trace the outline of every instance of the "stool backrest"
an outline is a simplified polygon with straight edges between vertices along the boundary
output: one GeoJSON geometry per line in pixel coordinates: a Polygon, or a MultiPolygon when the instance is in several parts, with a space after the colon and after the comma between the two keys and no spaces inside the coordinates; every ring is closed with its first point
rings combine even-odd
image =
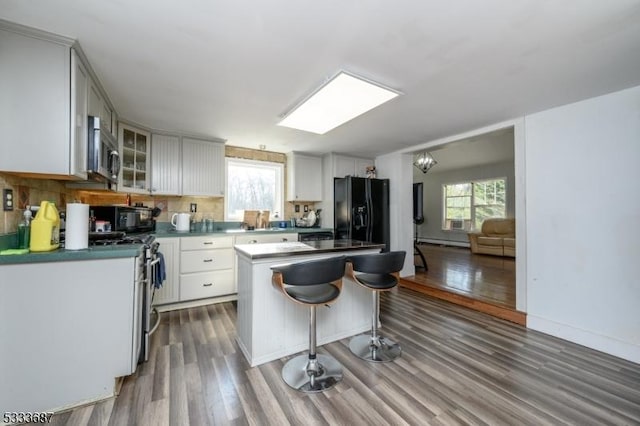
{"type": "Polygon", "coordinates": [[[296,285],[300,286],[307,285],[313,285],[329,283],[340,279],[344,276],[346,260],[345,255],[331,258],[301,262],[279,266],[275,266],[271,268],[274,272],[280,272],[282,275],[282,281],[287,285],[296,285]]]}
{"type": "Polygon", "coordinates": [[[372,274],[388,274],[400,271],[404,265],[406,253],[405,251],[391,251],[393,252],[388,252],[372,254],[352,256],[347,259],[347,261],[351,262],[354,271],[372,274]]]}

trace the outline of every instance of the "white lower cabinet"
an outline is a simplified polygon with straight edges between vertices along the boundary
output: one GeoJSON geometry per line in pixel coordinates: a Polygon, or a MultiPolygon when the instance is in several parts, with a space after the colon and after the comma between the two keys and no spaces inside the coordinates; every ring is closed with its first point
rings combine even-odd
{"type": "Polygon", "coordinates": [[[181,238],[180,265],[180,301],[186,301],[232,294],[236,292],[234,260],[233,237],[203,236],[205,237],[189,237],[181,238]]]}
{"type": "Polygon", "coordinates": [[[233,260],[234,254],[232,248],[219,248],[221,249],[188,251],[182,251],[180,257],[180,267],[181,273],[187,273],[213,271],[233,268],[233,260]]]}
{"type": "Polygon", "coordinates": [[[162,238],[155,240],[160,243],[159,250],[163,255],[165,261],[166,279],[161,288],[155,290],[153,302],[156,305],[178,302],[180,293],[179,281],[180,277],[179,273],[180,269],[180,238],[162,238]]]}
{"type": "Polygon", "coordinates": [[[192,300],[204,298],[214,297],[222,295],[232,294],[236,292],[236,287],[234,278],[235,274],[233,269],[229,269],[220,271],[197,273],[183,275],[181,278],[180,295],[182,300],[192,300]]]}
{"type": "Polygon", "coordinates": [[[3,342],[0,351],[0,368],[3,386],[0,386],[0,406],[6,410],[19,411],[51,411],[113,396],[116,377],[131,375],[136,369],[138,348],[135,338],[140,331],[139,324],[142,306],[133,302],[141,293],[142,284],[136,281],[136,257],[0,265],[0,334],[3,342]]]}
{"type": "Polygon", "coordinates": [[[154,297],[154,305],[164,305],[237,294],[237,279],[234,244],[245,244],[288,242],[298,241],[298,234],[289,232],[285,233],[268,233],[262,234],[260,232],[235,236],[222,235],[167,238],[159,238],[160,250],[164,256],[167,276],[162,288],[156,290],[154,297]]]}

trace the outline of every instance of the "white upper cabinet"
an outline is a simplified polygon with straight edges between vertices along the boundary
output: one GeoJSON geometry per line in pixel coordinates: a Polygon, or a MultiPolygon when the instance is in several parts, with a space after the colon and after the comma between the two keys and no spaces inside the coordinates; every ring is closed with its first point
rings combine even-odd
{"type": "Polygon", "coordinates": [[[72,48],[71,61],[71,92],[73,97],[71,99],[71,109],[72,113],[71,118],[71,137],[73,138],[70,149],[70,174],[77,177],[86,179],[88,148],[87,150],[88,126],[87,113],[88,107],[87,103],[90,78],[86,68],[72,48]]]}
{"type": "Polygon", "coordinates": [[[182,158],[181,141],[178,136],[174,136],[158,134],[151,134],[151,193],[154,195],[180,195],[182,192],[182,158]]]}
{"type": "Polygon", "coordinates": [[[76,58],[72,48],[75,41],[3,21],[0,25],[0,99],[0,138],[3,142],[0,158],[0,171],[5,171],[40,174],[44,177],[58,176],[86,179],[86,146],[86,87],[88,67],[76,58]],[[85,132],[77,135],[76,131],[85,132]]]}
{"type": "Polygon", "coordinates": [[[199,196],[215,196],[219,197],[224,195],[225,179],[225,167],[224,162],[225,152],[224,143],[188,138],[184,137],[182,145],[182,195],[199,196]]]}
{"type": "Polygon", "coordinates": [[[122,123],[119,124],[119,139],[121,163],[121,169],[119,178],[118,189],[121,192],[125,192],[144,193],[149,192],[150,187],[149,183],[150,133],[141,129],[122,123]]]}
{"type": "Polygon", "coordinates": [[[318,157],[296,153],[287,153],[288,201],[318,201],[322,200],[322,159],[318,157]]]}
{"type": "Polygon", "coordinates": [[[374,160],[370,159],[360,158],[338,155],[333,155],[334,168],[332,177],[343,177],[347,176],[366,177],[366,168],[374,165],[374,160]]]}
{"type": "Polygon", "coordinates": [[[99,117],[102,128],[108,131],[116,138],[118,138],[113,125],[114,119],[112,110],[105,98],[105,96],[101,93],[100,89],[93,80],[90,80],[89,90],[88,111],[88,115],[99,117]]]}

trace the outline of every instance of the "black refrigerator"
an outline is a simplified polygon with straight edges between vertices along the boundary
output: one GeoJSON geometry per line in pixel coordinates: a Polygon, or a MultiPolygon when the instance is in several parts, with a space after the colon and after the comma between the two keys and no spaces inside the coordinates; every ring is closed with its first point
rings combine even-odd
{"type": "Polygon", "coordinates": [[[385,244],[383,251],[390,251],[389,210],[389,179],[374,179],[354,177],[334,178],[334,227],[335,239],[348,239],[385,244]]]}

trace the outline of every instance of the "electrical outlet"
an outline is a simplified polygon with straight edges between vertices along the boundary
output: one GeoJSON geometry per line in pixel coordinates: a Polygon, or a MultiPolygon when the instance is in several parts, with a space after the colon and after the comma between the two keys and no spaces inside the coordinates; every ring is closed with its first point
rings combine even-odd
{"type": "Polygon", "coordinates": [[[300,205],[296,204],[295,203],[294,209],[296,213],[299,213],[300,211],[300,205]]]}
{"type": "Polygon", "coordinates": [[[197,210],[197,204],[195,203],[191,203],[190,206],[190,212],[195,213],[197,210]]]}
{"type": "Polygon", "coordinates": [[[12,211],[14,207],[14,203],[13,190],[8,188],[3,190],[3,210],[6,211],[12,211]]]}
{"type": "Polygon", "coordinates": [[[308,212],[309,210],[309,209],[308,205],[304,205],[304,212],[308,212]]]}

